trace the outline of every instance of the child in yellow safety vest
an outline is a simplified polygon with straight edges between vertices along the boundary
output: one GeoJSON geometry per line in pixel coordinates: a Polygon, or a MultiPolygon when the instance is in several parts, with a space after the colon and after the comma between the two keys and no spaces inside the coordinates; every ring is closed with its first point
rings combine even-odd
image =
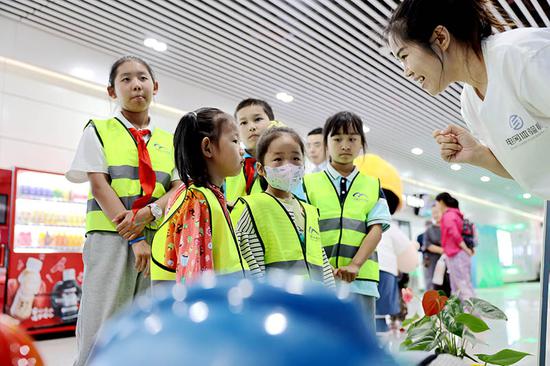
{"type": "Polygon", "coordinates": [[[376,252],[376,247],[381,239],[382,232],[390,226],[391,218],[386,200],[378,179],[364,175],[355,167],[354,160],[362,150],[367,149],[361,118],[352,112],[340,112],[328,118],[323,129],[323,138],[329,157],[329,163],[324,171],[305,175],[304,180],[304,188],[308,202],[317,207],[320,213],[320,229],[322,242],[331,263],[335,269],[335,279],[350,283],[351,291],[357,293],[370,321],[370,327],[374,331],[375,300],[380,296],[378,291],[379,271],[376,252]]]}
{"type": "Polygon", "coordinates": [[[153,281],[170,280],[188,284],[204,272],[213,270],[216,274],[245,276],[248,268],[240,253],[234,234],[226,201],[221,188],[225,178],[237,174],[241,169],[243,160],[238,130],[233,118],[228,114],[216,108],[202,108],[196,111],[188,113],[180,120],[174,136],[175,158],[176,165],[184,183],[170,200],[165,219],[155,236],[152,249],[151,277],[153,281]]]}
{"type": "Polygon", "coordinates": [[[232,212],[233,221],[237,223],[236,230],[237,238],[244,256],[254,274],[259,271],[261,277],[272,270],[281,270],[294,274],[302,275],[311,280],[322,282],[328,286],[334,286],[334,278],[332,268],[322,247],[319,229],[319,216],[316,208],[300,200],[290,192],[301,183],[304,172],[304,145],[297,133],[288,127],[271,127],[262,134],[256,146],[258,174],[267,182],[266,191],[239,198],[232,212]]]}
{"type": "Polygon", "coordinates": [[[83,250],[84,276],[76,333],[78,350],[75,366],[86,365],[98,331],[105,321],[141,293],[150,288],[149,265],[151,251],[150,244],[170,194],[181,184],[173,159],[173,137],[171,133],[155,127],[149,113],[150,104],[158,89],[158,84],[149,65],[143,60],[134,56],[126,56],[119,59],[112,65],[107,89],[109,96],[120,104],[120,112],[108,119],[91,119],[85,128],[70,169],[66,174],[68,180],[78,183],[89,181],[91,188],[87,203],[86,226],[86,239],[83,250]]]}

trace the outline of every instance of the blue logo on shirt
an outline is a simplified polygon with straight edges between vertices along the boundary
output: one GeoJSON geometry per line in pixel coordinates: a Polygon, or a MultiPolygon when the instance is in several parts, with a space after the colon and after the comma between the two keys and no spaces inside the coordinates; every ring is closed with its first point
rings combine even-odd
{"type": "Polygon", "coordinates": [[[313,240],[319,240],[320,238],[319,232],[312,227],[309,227],[308,231],[313,240]]]}
{"type": "Polygon", "coordinates": [[[164,152],[168,152],[166,147],[162,145],[161,145],[158,143],[154,143],[154,148],[158,150],[159,151],[164,152]]]}
{"type": "Polygon", "coordinates": [[[357,200],[363,200],[368,201],[368,199],[366,195],[362,193],[358,192],[357,192],[353,194],[353,197],[357,200]]]}
{"type": "Polygon", "coordinates": [[[524,125],[522,118],[517,115],[511,115],[509,119],[509,126],[514,130],[520,130],[524,125]]]}

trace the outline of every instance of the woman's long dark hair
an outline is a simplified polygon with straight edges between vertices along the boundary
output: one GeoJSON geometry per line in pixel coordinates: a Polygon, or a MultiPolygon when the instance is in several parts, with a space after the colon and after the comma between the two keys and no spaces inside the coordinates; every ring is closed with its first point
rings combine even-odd
{"type": "Polygon", "coordinates": [[[406,42],[413,42],[434,53],[430,40],[436,27],[440,25],[445,27],[455,39],[473,49],[477,56],[481,58],[481,41],[492,34],[494,28],[500,31],[504,31],[504,25],[498,21],[489,8],[491,0],[404,0],[393,13],[385,30],[386,40],[393,38],[406,42]]]}

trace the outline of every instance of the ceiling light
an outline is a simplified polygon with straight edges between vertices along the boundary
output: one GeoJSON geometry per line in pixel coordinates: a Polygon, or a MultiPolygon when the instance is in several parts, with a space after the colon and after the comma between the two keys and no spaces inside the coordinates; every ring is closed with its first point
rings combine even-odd
{"type": "Polygon", "coordinates": [[[148,47],[152,48],[157,44],[157,40],[153,38],[148,38],[144,40],[144,45],[148,47]]]}
{"type": "Polygon", "coordinates": [[[457,171],[461,169],[461,165],[457,164],[453,164],[449,167],[453,170],[457,171]]]}
{"type": "Polygon", "coordinates": [[[421,148],[416,147],[412,149],[411,148],[411,153],[415,155],[419,155],[423,154],[423,150],[421,148]]]}
{"type": "Polygon", "coordinates": [[[523,198],[527,200],[531,198],[533,196],[529,193],[524,193],[523,196],[523,198]]]}
{"type": "Polygon", "coordinates": [[[157,42],[156,45],[153,46],[153,49],[159,52],[163,52],[167,50],[167,44],[162,42],[157,42]]]}
{"type": "Polygon", "coordinates": [[[291,95],[285,92],[280,92],[276,94],[276,98],[286,103],[289,103],[293,101],[294,99],[295,98],[291,95]]]}
{"type": "Polygon", "coordinates": [[[370,128],[366,125],[363,125],[363,132],[366,133],[370,132],[370,128]]]}
{"type": "Polygon", "coordinates": [[[144,45],[155,50],[159,52],[163,52],[167,50],[167,44],[163,42],[161,42],[153,38],[148,38],[143,41],[144,45]]]}
{"type": "Polygon", "coordinates": [[[479,179],[483,182],[489,182],[491,180],[490,177],[486,176],[483,176],[479,179]]]}

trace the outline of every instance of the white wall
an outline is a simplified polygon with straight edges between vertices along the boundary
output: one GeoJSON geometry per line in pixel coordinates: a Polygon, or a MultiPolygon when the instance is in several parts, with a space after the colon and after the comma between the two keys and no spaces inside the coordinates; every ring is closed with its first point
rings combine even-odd
{"type": "MultiPolygon", "coordinates": [[[[41,76],[9,65],[5,62],[0,62],[0,168],[10,168],[14,166],[58,172],[64,172],[69,166],[85,123],[91,118],[109,117],[114,112],[116,105],[110,101],[106,93],[95,91],[53,78],[41,76]]],[[[106,85],[110,66],[120,55],[106,54],[0,16],[0,56],[26,63],[63,74],[68,75],[74,67],[86,67],[94,73],[91,81],[101,85],[106,85]]],[[[167,75],[156,73],[160,86],[155,102],[186,111],[207,105],[216,107],[232,112],[238,101],[215,94],[167,75]]],[[[159,111],[152,108],[152,123],[173,132],[180,117],[179,114],[159,111]]]]}

